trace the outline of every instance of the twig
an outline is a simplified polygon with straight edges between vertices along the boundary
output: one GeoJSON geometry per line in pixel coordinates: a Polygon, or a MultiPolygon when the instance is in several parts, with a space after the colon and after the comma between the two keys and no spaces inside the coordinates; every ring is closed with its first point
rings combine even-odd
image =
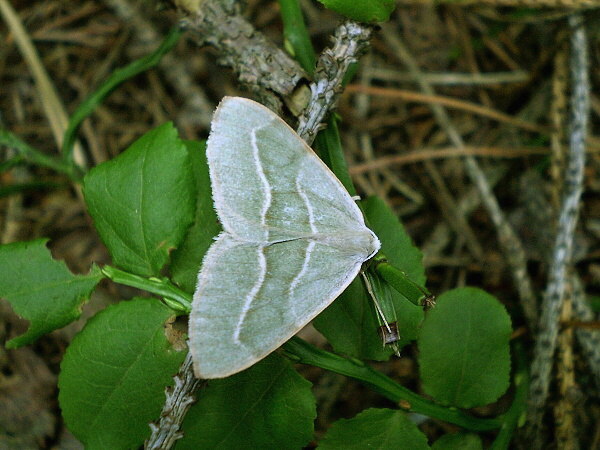
{"type": "MultiPolygon", "coordinates": [[[[406,101],[410,101],[428,104],[436,104],[458,109],[469,112],[501,122],[504,122],[526,130],[541,133],[547,133],[549,130],[545,127],[519,119],[509,115],[474,103],[438,95],[422,94],[406,90],[386,88],[370,86],[349,85],[346,91],[351,93],[358,92],[364,92],[376,96],[380,96],[388,98],[400,98],[406,101]]],[[[419,78],[425,83],[425,79],[419,78]]]]}
{"type": "Polygon", "coordinates": [[[249,22],[239,14],[238,7],[239,3],[228,0],[208,0],[200,2],[191,2],[183,0],[175,0],[175,4],[185,16],[181,21],[182,26],[188,29],[197,39],[198,46],[210,45],[216,49],[219,63],[233,68],[238,74],[239,81],[259,97],[262,103],[274,110],[280,110],[281,99],[291,94],[298,84],[306,75],[298,63],[271,42],[249,22]]]}
{"type": "Polygon", "coordinates": [[[550,149],[547,147],[519,147],[515,146],[505,147],[483,147],[468,146],[460,148],[455,147],[433,148],[418,148],[404,154],[385,156],[380,157],[375,160],[355,165],[350,168],[350,173],[355,175],[371,171],[387,168],[391,165],[404,165],[434,159],[442,159],[470,155],[491,158],[505,159],[514,158],[524,158],[534,156],[546,156],[550,154],[550,149]]]}
{"type": "Polygon", "coordinates": [[[325,116],[335,104],[342,89],[342,82],[351,64],[367,50],[373,30],[371,26],[361,24],[351,21],[346,21],[337,28],[334,37],[334,46],[330,49],[325,49],[318,59],[314,80],[310,85],[311,93],[311,98],[308,106],[299,117],[299,124],[296,132],[310,145],[313,141],[325,116]]]}
{"type": "MultiPolygon", "coordinates": [[[[537,322],[537,313],[535,296],[533,290],[531,280],[527,272],[526,257],[522,245],[501,210],[498,203],[484,174],[474,157],[466,155],[462,157],[469,176],[478,189],[484,204],[497,230],[500,245],[503,250],[508,263],[512,270],[513,278],[520,297],[521,304],[531,329],[535,329],[537,322]]],[[[384,36],[391,48],[395,49],[397,55],[406,65],[413,76],[418,82],[423,93],[430,96],[434,95],[434,91],[430,84],[420,78],[420,71],[416,62],[404,44],[395,35],[395,30],[390,29],[389,25],[383,23],[384,36]]],[[[464,141],[452,123],[447,111],[440,104],[432,104],[432,110],[437,120],[445,131],[453,145],[460,148],[465,148],[464,141]]]]}
{"type": "Polygon", "coordinates": [[[558,332],[560,311],[565,295],[567,272],[571,260],[575,227],[578,216],[579,203],[583,187],[583,173],[585,165],[585,141],[589,112],[589,83],[587,69],[588,62],[586,33],[581,15],[574,15],[569,18],[569,24],[572,28],[570,61],[573,91],[571,102],[571,124],[568,161],[565,176],[565,185],[561,209],[559,213],[553,256],[549,273],[549,281],[542,305],[542,312],[531,371],[530,398],[528,420],[528,434],[533,448],[542,448],[542,419],[548,394],[553,357],[556,347],[558,332]]]}
{"type": "Polygon", "coordinates": [[[151,423],[150,427],[152,431],[151,437],[145,443],[144,449],[166,449],[170,448],[174,445],[175,441],[182,438],[184,434],[179,430],[187,412],[195,401],[194,393],[203,381],[198,379],[194,375],[191,353],[188,353],[178,372],[174,377],[174,386],[165,389],[166,399],[160,417],[159,424],[151,423]]]}
{"type": "MultiPolygon", "coordinates": [[[[474,73],[442,72],[424,72],[422,77],[432,85],[459,86],[491,85],[521,83],[527,82],[531,76],[525,71],[521,70],[505,72],[474,73]]],[[[403,72],[393,69],[382,67],[373,67],[368,69],[367,73],[370,79],[380,81],[411,82],[415,81],[409,73],[403,72]]]]}

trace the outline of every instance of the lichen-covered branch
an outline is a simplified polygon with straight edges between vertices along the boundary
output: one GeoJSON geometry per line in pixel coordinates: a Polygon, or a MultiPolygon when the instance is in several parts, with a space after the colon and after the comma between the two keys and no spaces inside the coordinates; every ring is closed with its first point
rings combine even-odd
{"type": "Polygon", "coordinates": [[[188,353],[178,372],[174,377],[174,387],[165,388],[166,400],[162,410],[158,424],[153,423],[149,424],[152,431],[151,437],[145,443],[145,449],[166,449],[170,448],[174,445],[175,441],[182,438],[184,434],[179,430],[187,412],[195,401],[194,394],[199,386],[203,381],[198,379],[194,376],[192,362],[191,353],[188,353]]]}
{"type": "Polygon", "coordinates": [[[350,21],[346,21],[337,28],[334,37],[334,44],[332,48],[324,50],[318,59],[313,81],[310,85],[311,97],[307,107],[299,117],[297,132],[310,146],[326,115],[335,104],[342,90],[342,82],[347,73],[350,66],[367,50],[373,31],[372,26],[350,21]]]}
{"type": "Polygon", "coordinates": [[[240,14],[238,2],[230,0],[207,0],[203,1],[175,0],[175,4],[184,16],[180,24],[194,35],[199,45],[204,46],[209,45],[215,48],[219,63],[230,67],[237,72],[239,81],[255,94],[265,104],[272,109],[280,110],[280,99],[291,94],[298,84],[306,75],[298,63],[282,50],[271,42],[240,14]]]}
{"type": "Polygon", "coordinates": [[[563,200],[559,214],[553,254],[549,274],[549,281],[542,304],[539,328],[531,371],[530,398],[528,417],[528,432],[532,448],[542,448],[542,419],[548,394],[554,353],[556,348],[559,324],[559,318],[567,284],[567,274],[571,261],[575,228],[577,222],[579,206],[583,187],[583,178],[585,163],[585,142],[590,106],[589,91],[587,43],[585,30],[581,16],[570,16],[569,23],[572,29],[570,66],[573,90],[571,101],[571,123],[568,160],[565,177],[563,200]]]}

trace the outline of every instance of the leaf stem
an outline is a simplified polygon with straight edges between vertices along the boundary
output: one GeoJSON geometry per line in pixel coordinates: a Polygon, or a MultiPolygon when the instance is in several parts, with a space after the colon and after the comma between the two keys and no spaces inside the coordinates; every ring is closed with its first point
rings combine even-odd
{"type": "Polygon", "coordinates": [[[461,411],[439,405],[423,398],[402,386],[383,374],[378,372],[360,360],[345,358],[319,349],[297,337],[293,337],[283,346],[286,352],[292,359],[305,364],[309,364],[354,378],[362,382],[376,392],[393,401],[402,405],[405,410],[416,412],[466,428],[473,431],[484,431],[498,429],[503,423],[498,419],[485,419],[473,417],[461,411]]]}
{"type": "Polygon", "coordinates": [[[192,296],[182,291],[169,280],[166,278],[157,278],[155,277],[147,278],[120,270],[120,269],[107,265],[101,269],[103,274],[113,281],[117,283],[145,290],[156,295],[163,297],[166,303],[172,308],[188,315],[191,310],[191,306],[192,296]]]}
{"type": "Polygon", "coordinates": [[[530,385],[530,376],[528,366],[527,355],[521,342],[515,340],[513,348],[515,357],[515,366],[514,383],[516,387],[513,403],[503,417],[503,422],[497,437],[489,449],[493,450],[509,449],[512,436],[519,423],[523,422],[526,414],[527,404],[530,385]]]}
{"type": "Polygon", "coordinates": [[[398,292],[405,297],[412,303],[418,306],[422,306],[427,307],[435,304],[435,297],[424,288],[410,280],[405,273],[391,264],[383,257],[377,255],[374,259],[375,270],[384,280],[398,292]]]}
{"type": "Polygon", "coordinates": [[[0,129],[0,144],[5,145],[15,150],[23,159],[29,163],[48,168],[59,173],[63,173],[75,182],[81,183],[82,177],[76,165],[45,154],[28,144],[12,133],[4,129],[0,129]]]}
{"type": "Polygon", "coordinates": [[[64,161],[68,164],[72,164],[73,156],[73,150],[78,130],[83,120],[94,112],[99,104],[115,89],[124,82],[133,77],[157,65],[164,54],[170,51],[178,41],[181,31],[175,26],[165,38],[159,47],[153,52],[137,60],[122,68],[116,69],[108,79],[96,90],[85,99],[74,112],[70,119],[69,124],[64,137],[62,148],[62,153],[64,161]]]}

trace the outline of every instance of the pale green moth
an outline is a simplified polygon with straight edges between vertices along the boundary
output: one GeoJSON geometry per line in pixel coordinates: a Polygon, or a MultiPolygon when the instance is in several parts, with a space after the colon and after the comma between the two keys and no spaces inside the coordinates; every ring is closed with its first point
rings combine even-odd
{"type": "Polygon", "coordinates": [[[361,211],[336,177],[301,138],[278,116],[259,103],[239,97],[225,97],[215,112],[207,145],[207,155],[215,208],[224,229],[205,255],[199,276],[189,321],[189,342],[196,376],[200,378],[223,378],[247,368],[271,353],[308,323],[342,293],[359,272],[362,264],[377,253],[381,245],[374,233],[366,227],[361,211]]]}

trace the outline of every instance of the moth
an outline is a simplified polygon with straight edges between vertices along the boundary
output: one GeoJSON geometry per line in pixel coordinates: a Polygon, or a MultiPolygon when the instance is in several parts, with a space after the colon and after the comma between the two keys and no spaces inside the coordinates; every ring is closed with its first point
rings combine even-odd
{"type": "Polygon", "coordinates": [[[258,103],[241,97],[225,97],[216,109],[207,145],[207,154],[214,204],[223,229],[205,256],[199,274],[189,322],[189,342],[196,377],[207,379],[227,377],[252,365],[276,349],[307,324],[341,294],[359,272],[363,263],[376,254],[380,247],[379,239],[365,224],[361,211],[338,179],[303,140],[279,116],[258,103]]]}

